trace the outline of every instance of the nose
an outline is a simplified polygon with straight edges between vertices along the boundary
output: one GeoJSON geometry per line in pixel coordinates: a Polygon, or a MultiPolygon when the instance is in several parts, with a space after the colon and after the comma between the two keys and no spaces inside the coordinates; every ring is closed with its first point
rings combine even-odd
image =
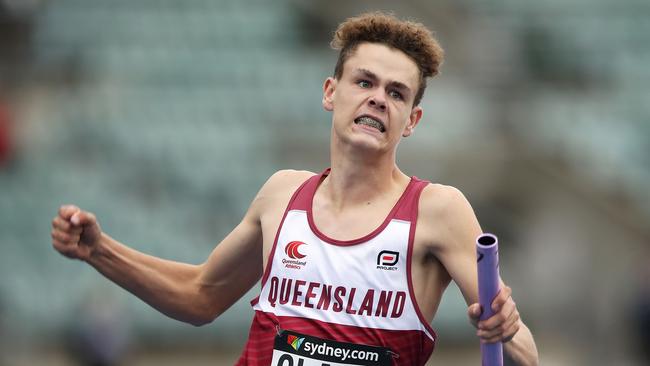
{"type": "Polygon", "coordinates": [[[379,110],[383,112],[386,110],[386,104],[385,99],[380,96],[376,95],[372,95],[374,96],[371,96],[368,102],[371,107],[379,110]]]}

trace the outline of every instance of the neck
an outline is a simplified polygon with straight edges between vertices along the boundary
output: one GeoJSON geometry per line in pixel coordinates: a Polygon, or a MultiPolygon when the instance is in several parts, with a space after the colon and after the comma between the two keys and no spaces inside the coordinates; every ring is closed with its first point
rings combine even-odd
{"type": "Polygon", "coordinates": [[[394,151],[383,154],[370,151],[360,151],[349,146],[338,146],[331,144],[331,172],[322,186],[323,191],[335,208],[342,209],[347,206],[370,203],[376,201],[380,198],[392,193],[402,192],[410,178],[400,171],[396,164],[394,151]]]}

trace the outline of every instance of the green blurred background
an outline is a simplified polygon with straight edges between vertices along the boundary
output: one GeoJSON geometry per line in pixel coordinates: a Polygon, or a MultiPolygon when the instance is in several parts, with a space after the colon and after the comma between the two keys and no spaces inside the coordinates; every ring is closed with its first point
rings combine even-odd
{"type": "MultiPolygon", "coordinates": [[[[422,103],[425,115],[414,136],[401,143],[397,162],[407,174],[459,187],[471,201],[484,229],[500,236],[502,277],[512,288],[521,313],[537,339],[542,365],[649,365],[650,361],[650,4],[647,0],[460,0],[393,2],[384,1],[212,0],[0,0],[0,365],[231,365],[242,349],[253,312],[248,303],[257,293],[258,286],[213,324],[198,328],[168,319],[100,276],[89,266],[63,258],[50,248],[50,222],[60,204],[73,203],[96,213],[105,232],[139,250],[172,259],[199,264],[240,219],[257,190],[274,171],[289,168],[319,171],[327,166],[330,116],[320,108],[322,81],[332,73],[337,53],[327,47],[334,28],[344,19],[368,10],[390,10],[403,17],[416,19],[433,29],[448,54],[440,76],[431,81],[422,103]],[[89,361],[91,355],[104,360],[104,364],[89,361]]],[[[456,287],[450,285],[433,325],[440,337],[430,365],[479,365],[478,341],[466,319],[466,306],[456,287]]]]}

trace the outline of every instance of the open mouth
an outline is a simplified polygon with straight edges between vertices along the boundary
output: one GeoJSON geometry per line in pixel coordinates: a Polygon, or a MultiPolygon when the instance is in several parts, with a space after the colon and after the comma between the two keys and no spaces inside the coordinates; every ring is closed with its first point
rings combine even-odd
{"type": "Polygon", "coordinates": [[[384,124],[380,121],[368,116],[361,116],[354,120],[355,125],[356,124],[365,125],[376,129],[383,133],[385,130],[384,124]]]}

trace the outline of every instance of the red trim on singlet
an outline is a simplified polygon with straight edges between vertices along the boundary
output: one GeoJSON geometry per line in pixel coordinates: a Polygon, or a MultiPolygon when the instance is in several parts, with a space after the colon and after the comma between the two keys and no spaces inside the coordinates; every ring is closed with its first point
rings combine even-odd
{"type": "Polygon", "coordinates": [[[411,220],[408,244],[407,261],[407,276],[409,292],[413,306],[420,321],[434,339],[434,347],[438,336],[422,313],[419,305],[416,299],[413,283],[412,274],[412,267],[414,244],[415,235],[419,210],[419,201],[422,191],[428,186],[429,182],[413,178],[417,180],[417,186],[412,191],[413,199],[409,200],[410,212],[408,216],[410,221],[411,220]]]}
{"type": "MultiPolygon", "coordinates": [[[[412,177],[407,186],[402,194],[382,223],[378,227],[368,234],[360,238],[348,240],[338,240],[329,237],[318,229],[313,218],[313,199],[318,185],[322,182],[331,169],[326,169],[318,178],[315,183],[310,184],[305,192],[306,197],[308,197],[307,216],[309,225],[314,234],[322,240],[330,244],[341,246],[353,245],[366,242],[381,233],[390,222],[395,217],[403,202],[410,192],[415,181],[412,177]]],[[[309,179],[315,179],[315,176],[309,179]]]]}
{"type": "Polygon", "coordinates": [[[417,201],[419,197],[421,188],[420,186],[423,182],[428,184],[428,182],[423,181],[414,176],[411,179],[410,185],[404,193],[404,197],[402,199],[403,202],[400,204],[398,209],[393,218],[396,219],[409,222],[413,221],[413,217],[417,218],[417,211],[413,213],[413,207],[417,207],[418,202],[417,201]]]}
{"type": "Polygon", "coordinates": [[[307,179],[300,188],[300,193],[296,197],[287,207],[288,211],[295,210],[307,211],[311,203],[311,199],[316,189],[324,177],[330,173],[330,167],[318,174],[316,174],[307,179]]]}

